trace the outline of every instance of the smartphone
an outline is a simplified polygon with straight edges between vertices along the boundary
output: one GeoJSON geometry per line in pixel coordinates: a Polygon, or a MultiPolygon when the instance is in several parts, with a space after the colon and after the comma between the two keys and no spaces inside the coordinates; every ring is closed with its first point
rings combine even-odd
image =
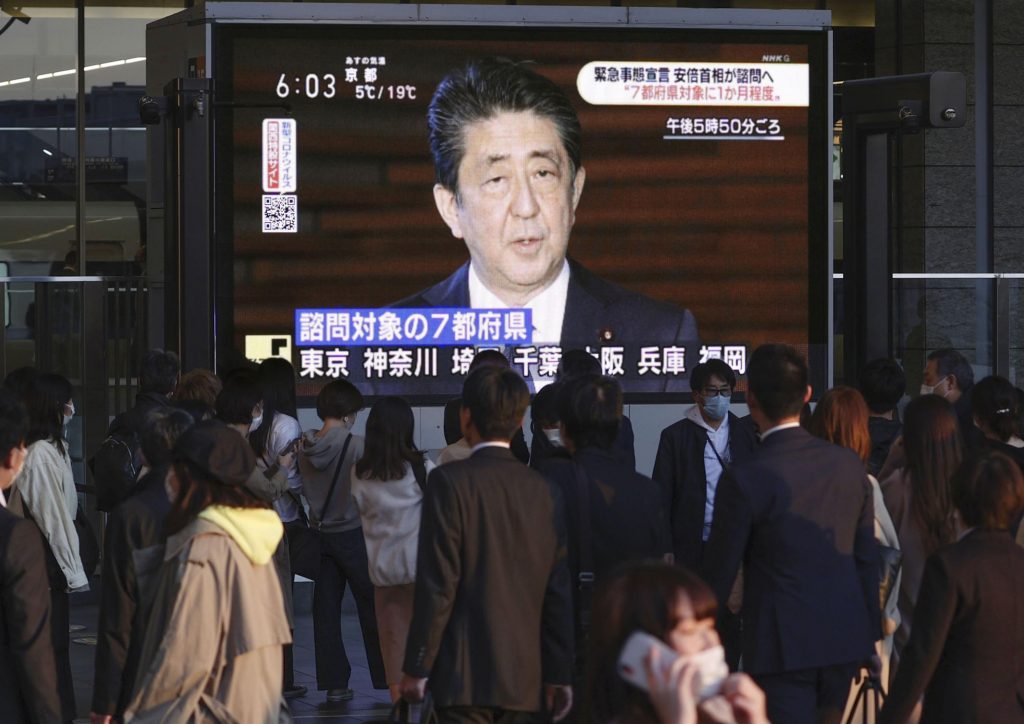
{"type": "Polygon", "coordinates": [[[656,648],[659,652],[656,675],[664,673],[680,655],[659,639],[645,632],[636,631],[627,640],[620,655],[617,666],[620,676],[629,683],[645,691],[649,691],[647,668],[645,661],[650,651],[656,648]]]}
{"type": "MultiPolygon", "coordinates": [[[[652,648],[657,648],[659,652],[656,675],[662,674],[679,658],[679,654],[659,639],[644,632],[638,631],[632,634],[624,646],[618,662],[618,670],[621,677],[631,684],[648,692],[647,671],[645,661],[652,648]]],[[[720,646],[715,646],[688,657],[697,667],[693,682],[695,696],[699,701],[715,695],[720,691],[722,683],[729,673],[724,654],[724,649],[720,646]]]]}

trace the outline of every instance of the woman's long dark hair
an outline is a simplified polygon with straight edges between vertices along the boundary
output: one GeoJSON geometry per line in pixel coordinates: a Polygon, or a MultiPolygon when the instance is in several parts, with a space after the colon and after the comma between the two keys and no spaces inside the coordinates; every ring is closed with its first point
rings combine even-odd
{"type": "Polygon", "coordinates": [[[708,586],[695,574],[686,569],[655,562],[628,565],[600,584],[595,594],[591,620],[596,623],[591,627],[586,655],[587,671],[582,721],[604,724],[614,721],[647,722],[654,724],[659,720],[646,694],[626,683],[617,672],[617,662],[626,641],[635,631],[643,631],[669,643],[669,633],[678,625],[678,605],[683,598],[689,599],[695,620],[713,619],[717,609],[714,595],[708,586]]]}
{"type": "Polygon", "coordinates": [[[406,474],[406,465],[423,461],[423,453],[415,448],[413,437],[415,420],[411,406],[401,397],[390,396],[379,399],[371,408],[367,419],[364,452],[355,465],[356,474],[361,478],[385,481],[400,479],[406,474]]]}
{"type": "Polygon", "coordinates": [[[264,457],[267,452],[267,446],[275,415],[279,413],[285,414],[297,419],[297,411],[294,367],[286,360],[279,358],[268,358],[261,363],[258,372],[258,377],[263,394],[263,418],[260,426],[250,434],[249,439],[253,449],[259,457],[264,457]]]}
{"type": "Polygon", "coordinates": [[[26,439],[26,445],[41,440],[53,441],[63,456],[65,450],[63,435],[63,421],[64,407],[72,398],[72,385],[68,379],[58,374],[47,373],[39,375],[32,379],[26,399],[29,419],[29,427],[26,439]]]}
{"type": "Polygon", "coordinates": [[[957,417],[951,404],[938,395],[923,395],[909,402],[905,411],[903,438],[907,464],[906,469],[911,486],[911,513],[919,525],[926,554],[930,554],[942,545],[953,541],[955,537],[951,480],[963,457],[963,444],[957,417]]]}
{"type": "Polygon", "coordinates": [[[212,505],[220,505],[236,508],[270,508],[269,504],[258,498],[243,487],[226,485],[217,480],[192,463],[179,459],[174,462],[169,473],[176,476],[178,483],[178,491],[166,519],[165,529],[168,536],[183,529],[190,523],[206,508],[212,505]]]}

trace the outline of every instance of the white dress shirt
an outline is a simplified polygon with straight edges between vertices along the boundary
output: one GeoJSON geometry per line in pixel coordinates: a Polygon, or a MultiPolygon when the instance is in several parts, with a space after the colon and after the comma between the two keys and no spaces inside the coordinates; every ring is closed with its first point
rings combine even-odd
{"type": "Polygon", "coordinates": [[[532,310],[532,323],[533,327],[532,344],[558,344],[561,338],[570,274],[568,262],[563,260],[563,266],[557,278],[547,287],[537,294],[521,307],[507,304],[487,288],[477,274],[474,265],[470,264],[468,277],[469,281],[470,306],[474,308],[494,309],[515,308],[523,308],[532,310]]]}
{"type": "Polygon", "coordinates": [[[731,463],[731,454],[729,446],[729,419],[727,413],[717,430],[707,423],[702,416],[698,405],[693,405],[687,413],[685,417],[706,431],[708,439],[703,454],[703,458],[706,481],[706,497],[702,540],[706,542],[710,536],[717,487],[721,476],[724,471],[722,461],[731,463]]]}
{"type": "Polygon", "coordinates": [[[772,427],[760,434],[760,441],[763,442],[767,437],[776,432],[786,429],[800,427],[799,421],[793,421],[791,422],[785,423],[772,427]]]}
{"type": "Polygon", "coordinates": [[[510,442],[504,441],[482,441],[471,448],[470,455],[485,447],[497,447],[506,449],[510,449],[510,442]]]}

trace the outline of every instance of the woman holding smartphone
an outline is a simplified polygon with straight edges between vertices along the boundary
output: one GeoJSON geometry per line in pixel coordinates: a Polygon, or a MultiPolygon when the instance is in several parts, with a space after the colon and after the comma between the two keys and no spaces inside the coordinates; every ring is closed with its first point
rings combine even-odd
{"type": "Polygon", "coordinates": [[[717,605],[713,594],[698,576],[682,568],[654,562],[628,566],[604,582],[596,592],[593,607],[593,620],[602,622],[591,633],[583,720],[607,724],[695,724],[701,721],[733,721],[743,724],[767,724],[764,694],[745,673],[730,674],[714,682],[705,672],[721,671],[725,661],[715,624],[717,605]],[[640,661],[630,661],[626,643],[638,631],[656,638],[640,661]],[[702,699],[700,689],[712,689],[718,692],[702,699]],[[643,670],[641,674],[629,678],[629,671],[643,670]]]}

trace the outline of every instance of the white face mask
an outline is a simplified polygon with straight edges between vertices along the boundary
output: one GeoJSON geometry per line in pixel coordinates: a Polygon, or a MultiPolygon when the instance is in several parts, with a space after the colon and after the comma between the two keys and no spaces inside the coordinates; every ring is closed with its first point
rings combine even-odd
{"type": "Polygon", "coordinates": [[[263,420],[263,416],[262,412],[257,416],[253,417],[249,429],[249,433],[251,434],[257,430],[261,425],[263,420]]]}
{"type": "Polygon", "coordinates": [[[699,701],[719,694],[722,683],[729,673],[728,666],[725,659],[724,648],[719,645],[711,647],[691,656],[687,657],[695,667],[696,671],[693,681],[694,689],[699,701]]]}
{"type": "Polygon", "coordinates": [[[11,482],[11,486],[16,482],[22,471],[24,466],[24,462],[27,455],[27,451],[25,447],[20,447],[21,455],[21,459],[17,469],[12,477],[11,482]]]}
{"type": "Polygon", "coordinates": [[[922,383],[920,390],[920,394],[923,395],[936,394],[945,397],[948,390],[948,385],[946,392],[941,393],[936,391],[943,383],[946,378],[942,378],[937,385],[929,385],[922,383]]]}
{"type": "Polygon", "coordinates": [[[75,414],[75,408],[73,402],[70,402],[65,405],[64,409],[65,411],[70,410],[70,414],[63,414],[63,426],[67,426],[73,418],[75,414]]]}
{"type": "Polygon", "coordinates": [[[561,439],[560,430],[557,428],[553,428],[549,429],[544,429],[543,431],[548,440],[554,445],[559,446],[564,446],[561,439]]]}

